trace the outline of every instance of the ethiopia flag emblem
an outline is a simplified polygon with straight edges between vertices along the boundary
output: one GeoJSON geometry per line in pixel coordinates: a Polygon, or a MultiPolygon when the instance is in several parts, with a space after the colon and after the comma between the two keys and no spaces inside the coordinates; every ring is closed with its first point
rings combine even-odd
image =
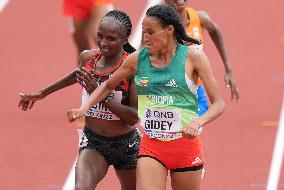
{"type": "Polygon", "coordinates": [[[148,84],[148,79],[140,79],[139,86],[144,87],[146,87],[148,84]]]}

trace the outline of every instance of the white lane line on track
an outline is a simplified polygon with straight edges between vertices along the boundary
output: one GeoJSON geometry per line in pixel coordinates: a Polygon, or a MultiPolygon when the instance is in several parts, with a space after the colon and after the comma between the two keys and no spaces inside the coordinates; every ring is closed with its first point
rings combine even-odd
{"type": "MultiPolygon", "coordinates": [[[[79,156],[77,156],[73,163],[73,164],[70,170],[66,180],[63,186],[62,190],[74,190],[75,188],[75,169],[78,157],[79,156]]],[[[80,140],[82,136],[83,130],[81,129],[77,129],[78,137],[78,145],[79,147],[80,140]]]]}
{"type": "Polygon", "coordinates": [[[281,172],[282,164],[283,160],[284,148],[284,97],[282,103],[282,108],[277,132],[275,142],[272,158],[272,160],[269,174],[268,179],[266,190],[277,190],[278,188],[279,180],[281,172]]]}
{"type": "Polygon", "coordinates": [[[145,15],[148,8],[152,6],[160,3],[162,1],[160,0],[148,0],[147,5],[146,4],[145,8],[141,14],[141,15],[136,25],[135,31],[134,32],[131,38],[130,43],[131,45],[137,49],[139,49],[141,44],[142,36],[142,23],[145,15]]]}
{"type": "Polygon", "coordinates": [[[66,180],[64,185],[63,186],[62,190],[73,190],[75,185],[75,168],[77,160],[77,158],[76,158],[72,166],[68,176],[66,180]]]}
{"type": "Polygon", "coordinates": [[[9,2],[9,0],[0,0],[0,12],[2,12],[5,8],[9,2]]]}

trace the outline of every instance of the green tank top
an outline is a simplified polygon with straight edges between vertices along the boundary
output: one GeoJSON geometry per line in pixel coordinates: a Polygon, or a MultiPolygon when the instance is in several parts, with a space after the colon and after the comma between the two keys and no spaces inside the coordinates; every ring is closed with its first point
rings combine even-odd
{"type": "Polygon", "coordinates": [[[185,65],[188,52],[188,47],[183,45],[178,45],[175,55],[169,64],[162,68],[158,68],[152,65],[150,61],[150,57],[148,49],[144,48],[139,52],[137,70],[135,78],[136,87],[138,95],[138,114],[141,120],[141,124],[144,129],[144,131],[149,137],[164,140],[174,140],[182,137],[181,130],[194,119],[198,117],[197,112],[198,107],[197,104],[197,100],[196,87],[192,81],[188,79],[185,73],[185,65]]]}

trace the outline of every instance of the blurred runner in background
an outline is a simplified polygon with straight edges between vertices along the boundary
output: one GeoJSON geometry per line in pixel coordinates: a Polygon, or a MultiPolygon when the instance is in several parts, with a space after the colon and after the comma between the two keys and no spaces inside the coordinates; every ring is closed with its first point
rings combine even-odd
{"type": "Polygon", "coordinates": [[[104,15],[109,11],[113,9],[113,0],[63,0],[63,7],[64,15],[70,17],[70,33],[72,34],[74,42],[77,48],[78,55],[83,51],[88,49],[92,49],[92,43],[96,44],[96,38],[97,30],[99,22],[104,15]]]}

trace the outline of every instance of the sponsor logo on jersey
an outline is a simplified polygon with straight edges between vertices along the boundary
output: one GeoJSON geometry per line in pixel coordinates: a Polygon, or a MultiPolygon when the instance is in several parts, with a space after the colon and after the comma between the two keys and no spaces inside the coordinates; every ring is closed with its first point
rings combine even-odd
{"type": "Polygon", "coordinates": [[[173,79],[172,79],[166,83],[166,86],[169,87],[177,87],[176,81],[173,79]]]}

